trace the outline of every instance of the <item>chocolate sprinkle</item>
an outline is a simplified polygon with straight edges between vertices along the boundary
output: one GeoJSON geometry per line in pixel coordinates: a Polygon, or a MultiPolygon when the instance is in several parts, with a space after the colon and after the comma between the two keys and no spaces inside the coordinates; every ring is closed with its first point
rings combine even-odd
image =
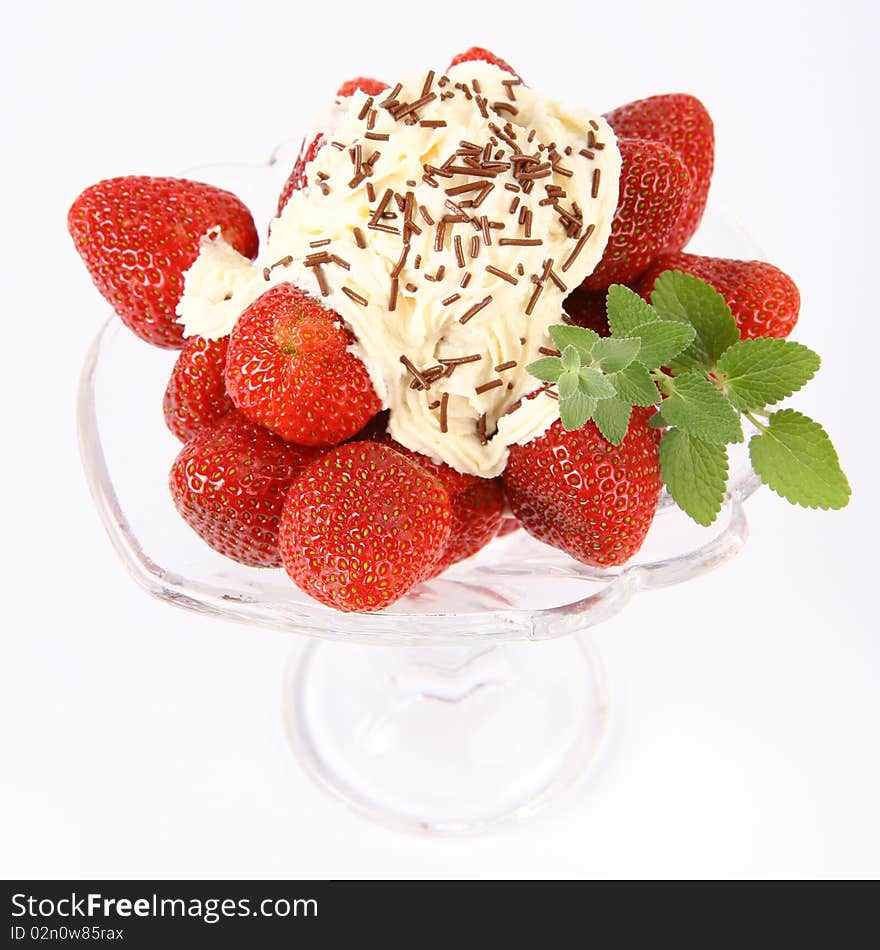
{"type": "Polygon", "coordinates": [[[454,240],[454,249],[457,263],[460,268],[465,266],[465,261],[462,243],[461,235],[455,235],[454,240]]]}
{"type": "Polygon", "coordinates": [[[526,315],[531,316],[543,290],[543,284],[537,283],[525,311],[526,315]]]}
{"type": "Polygon", "coordinates": [[[456,366],[478,361],[482,359],[482,354],[472,354],[462,357],[438,358],[438,362],[446,366],[456,366]]]}
{"type": "Polygon", "coordinates": [[[487,421],[487,414],[484,412],[480,417],[477,423],[477,434],[481,445],[486,445],[488,441],[486,433],[487,421]]]}
{"type": "Polygon", "coordinates": [[[405,244],[397,261],[390,275],[391,279],[399,277],[402,270],[405,265],[406,260],[410,250],[410,244],[405,244]]]}
{"type": "Polygon", "coordinates": [[[590,224],[585,231],[566,260],[562,265],[561,269],[563,273],[569,269],[579,255],[587,241],[595,229],[595,224],[590,224]]]}
{"type": "Polygon", "coordinates": [[[407,356],[401,354],[400,361],[418,383],[425,389],[430,389],[430,383],[415,366],[407,356]]]}
{"type": "Polygon", "coordinates": [[[489,273],[500,278],[515,286],[518,282],[517,278],[510,274],[492,265],[489,265],[484,269],[489,273]]]}
{"type": "Polygon", "coordinates": [[[368,306],[368,300],[358,293],[343,285],[342,290],[348,297],[362,306],[368,306]]]}
{"type": "Polygon", "coordinates": [[[475,304],[458,319],[461,324],[465,324],[491,303],[493,299],[492,295],[487,295],[483,300],[476,304],[475,304]]]}
{"type": "Polygon", "coordinates": [[[329,293],[329,288],[323,270],[322,264],[318,263],[312,265],[319,287],[322,296],[326,297],[329,293]]]}

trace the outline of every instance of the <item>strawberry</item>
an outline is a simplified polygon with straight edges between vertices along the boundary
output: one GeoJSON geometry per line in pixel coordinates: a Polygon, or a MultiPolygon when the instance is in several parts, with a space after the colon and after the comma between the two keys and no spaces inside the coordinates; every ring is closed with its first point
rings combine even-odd
{"type": "Polygon", "coordinates": [[[370,419],[366,425],[348,441],[382,441],[386,433],[390,417],[390,410],[382,410],[370,419]]]}
{"type": "Polygon", "coordinates": [[[72,204],[68,216],[68,230],[96,286],[128,327],[147,341],[163,348],[180,348],[183,344],[183,327],[176,322],[175,308],[183,292],[183,275],[199,254],[201,236],[219,227],[225,240],[246,257],[256,257],[259,241],[250,212],[235,195],[207,184],[182,179],[129,176],[102,181],[86,189],[72,204]]]}
{"type": "Polygon", "coordinates": [[[230,336],[226,369],[226,388],[234,404],[244,414],[287,440],[306,445],[333,445],[346,440],[360,430],[382,408],[363,363],[348,350],[355,338],[342,324],[340,317],[291,284],[279,284],[265,292],[241,314],[230,336]]]}
{"type": "Polygon", "coordinates": [[[508,535],[520,529],[519,522],[513,517],[509,516],[505,516],[502,521],[497,533],[496,537],[500,538],[508,535]]]}
{"type": "Polygon", "coordinates": [[[499,68],[511,74],[521,81],[519,74],[504,60],[494,54],[490,51],[484,48],[474,46],[461,53],[454,56],[447,68],[450,69],[455,66],[465,62],[479,61],[486,62],[499,68]]]}
{"type": "Polygon", "coordinates": [[[323,603],[343,611],[379,611],[404,595],[433,569],[448,543],[452,518],[448,496],[439,479],[386,444],[354,442],[334,448],[308,466],[290,488],[281,518],[280,548],[286,572],[301,589],[323,603]]]}
{"type": "Polygon", "coordinates": [[[565,315],[563,321],[572,325],[584,327],[597,333],[601,336],[606,337],[610,335],[606,309],[606,291],[590,291],[578,286],[563,302],[563,308],[565,315]]]}
{"type": "Polygon", "coordinates": [[[505,504],[504,494],[500,479],[487,479],[459,472],[450,466],[404,447],[386,435],[372,438],[377,442],[388,445],[438,479],[445,489],[449,497],[452,517],[450,537],[441,557],[428,576],[435,577],[452,565],[475,554],[496,536],[502,520],[505,504]]]}
{"type": "Polygon", "coordinates": [[[714,160],[714,130],[712,120],[703,104],[694,96],[683,94],[667,94],[634,101],[604,115],[617,136],[661,142],[673,149],[688,169],[691,185],[690,198],[669,236],[663,249],[667,252],[678,252],[684,247],[696,231],[704,212],[712,175],[714,160]]]}
{"type": "Polygon", "coordinates": [[[618,142],[622,159],[619,200],[612,224],[611,234],[600,263],[581,285],[586,290],[602,290],[614,283],[630,284],[642,273],[666,244],[690,197],[690,177],[684,164],[668,146],[658,142],[621,138],[618,142]]]}
{"type": "Polygon", "coordinates": [[[279,522],[286,493],[292,482],[317,455],[319,450],[290,444],[234,411],[200,431],[184,446],[171,469],[169,484],[174,503],[183,518],[207,544],[220,553],[244,564],[256,567],[281,567],[281,559],[278,547],[279,522]]]}
{"type": "Polygon", "coordinates": [[[682,271],[705,281],[712,286],[723,296],[730,307],[743,338],[764,336],[785,338],[797,323],[800,305],[800,296],[797,287],[790,277],[774,265],[765,262],[732,260],[687,254],[659,256],[638,283],[637,290],[648,301],[658,274],[668,270],[682,271]]]}
{"type": "Polygon", "coordinates": [[[173,369],[164,397],[163,405],[166,424],[171,432],[184,443],[205,426],[216,421],[234,408],[226,392],[224,378],[228,341],[228,336],[215,341],[198,336],[187,338],[173,369]]]}
{"type": "Polygon", "coordinates": [[[545,433],[524,446],[512,445],[508,464],[502,476],[512,512],[523,528],[539,540],[559,548],[585,564],[602,567],[621,564],[637,553],[653,520],[661,484],[658,456],[659,432],[646,424],[653,411],[634,407],[628,431],[618,447],[605,440],[592,421],[576,431],[566,431],[558,419],[545,433]]]}
{"type": "Polygon", "coordinates": [[[311,139],[303,139],[299,153],[290,174],[283,187],[278,202],[277,215],[280,215],[293,193],[304,189],[307,185],[306,166],[314,160],[320,150],[326,143],[326,138],[323,133],[319,133],[311,139]]]}
{"type": "Polygon", "coordinates": [[[389,88],[387,84],[382,82],[375,78],[358,76],[343,83],[337,91],[336,96],[339,99],[351,97],[357,91],[361,91],[370,96],[377,96],[384,90],[389,88]]]}
{"type": "MultiPolygon", "coordinates": [[[[310,139],[303,139],[299,153],[290,174],[283,187],[278,201],[277,214],[280,215],[294,191],[302,190],[307,185],[306,167],[326,143],[326,136],[320,132],[310,139]]],[[[336,94],[337,99],[348,98],[359,90],[370,96],[377,96],[389,86],[376,79],[368,77],[357,77],[342,83],[336,94]]]]}

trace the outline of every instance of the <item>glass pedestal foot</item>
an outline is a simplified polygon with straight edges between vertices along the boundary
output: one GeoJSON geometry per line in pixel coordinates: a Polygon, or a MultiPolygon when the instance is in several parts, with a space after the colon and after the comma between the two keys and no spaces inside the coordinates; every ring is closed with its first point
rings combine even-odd
{"type": "Polygon", "coordinates": [[[359,813],[386,826],[404,830],[450,834],[480,831],[505,821],[528,817],[583,775],[594,760],[606,728],[607,700],[601,667],[589,644],[574,635],[550,642],[396,647],[364,646],[348,643],[315,642],[291,665],[285,686],[284,711],[289,739],[301,763],[316,781],[359,813]]]}

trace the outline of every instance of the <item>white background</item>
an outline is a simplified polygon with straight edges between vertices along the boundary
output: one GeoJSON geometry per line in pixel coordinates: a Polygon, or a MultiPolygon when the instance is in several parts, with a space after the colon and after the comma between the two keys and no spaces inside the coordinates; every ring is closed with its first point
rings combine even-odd
{"type": "Polygon", "coordinates": [[[470,5],[459,15],[388,4],[168,3],[43,3],[7,10],[2,39],[2,316],[4,616],[0,716],[3,731],[0,872],[6,876],[309,877],[876,876],[880,871],[880,650],[877,639],[877,321],[877,239],[876,5],[866,3],[583,3],[470,5]],[[93,512],[77,458],[73,416],[78,367],[105,312],[65,234],[65,210],[83,186],[124,172],[168,174],[211,160],[261,161],[276,142],[297,136],[342,79],[359,72],[388,78],[447,60],[473,42],[498,50],[537,88],[603,110],[635,98],[665,91],[691,91],[706,101],[717,123],[716,191],[800,285],[805,303],[796,337],[824,355],[824,369],[799,402],[828,425],[852,479],[855,501],[841,514],[794,510],[766,491],[751,501],[752,539],[734,563],[688,586],[642,597],[597,633],[616,695],[616,727],[603,773],[573,803],[514,829],[467,840],[428,840],[388,832],[354,817],[310,785],[285,747],[278,710],[281,672],[296,643],[290,636],[203,619],[149,599],[124,575],[93,512]]]}

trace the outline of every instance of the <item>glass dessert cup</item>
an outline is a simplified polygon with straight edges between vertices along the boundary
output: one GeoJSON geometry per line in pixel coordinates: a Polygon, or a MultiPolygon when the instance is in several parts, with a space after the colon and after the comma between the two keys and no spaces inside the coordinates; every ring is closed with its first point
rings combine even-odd
{"type": "MultiPolygon", "coordinates": [[[[160,402],[176,353],[147,347],[112,316],[98,334],[84,364],[79,395],[78,424],[83,464],[94,501],[115,550],[135,580],[152,595],[188,610],[315,638],[290,664],[283,692],[283,716],[291,746],[308,774],[354,809],[386,825],[408,830],[454,833],[476,831],[532,814],[586,773],[601,747],[608,720],[608,697],[600,664],[590,642],[588,629],[619,614],[636,593],[686,582],[731,559],[745,542],[747,526],[743,503],[759,484],[743,460],[733,459],[731,484],[719,520],[709,529],[695,525],[664,495],[642,552],[624,567],[602,570],[588,567],[516,530],[378,614],[343,614],[317,603],[295,587],[281,570],[248,569],[214,552],[178,517],[167,487],[167,473],[180,445],[164,426],[160,402]]],[[[292,160],[289,149],[279,151],[268,166],[211,166],[188,171],[187,176],[231,188],[253,208],[257,222],[267,220],[292,160]]],[[[704,225],[701,244],[732,256],[755,256],[754,247],[731,225],[715,220],[704,225]]]]}

